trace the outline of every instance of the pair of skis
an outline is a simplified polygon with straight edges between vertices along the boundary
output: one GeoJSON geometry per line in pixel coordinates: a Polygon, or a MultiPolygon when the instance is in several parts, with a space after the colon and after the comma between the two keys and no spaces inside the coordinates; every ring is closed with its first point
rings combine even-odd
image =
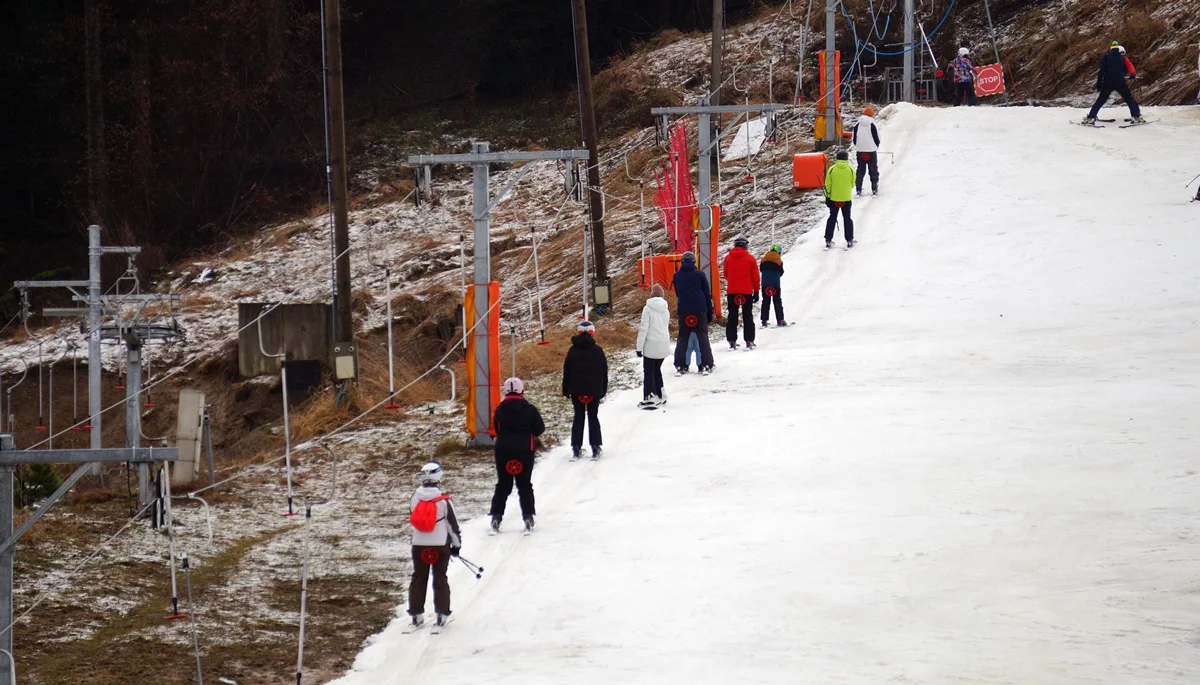
{"type": "Polygon", "coordinates": [[[429,625],[431,634],[436,635],[441,633],[449,623],[453,621],[453,616],[446,618],[444,623],[439,624],[436,622],[423,621],[418,625],[410,624],[402,633],[406,635],[414,633],[429,625]]]}
{"type": "MultiPolygon", "coordinates": [[[[1160,120],[1148,120],[1140,122],[1134,122],[1130,119],[1124,119],[1127,123],[1117,127],[1123,129],[1154,123],[1160,120]]],[[[1072,120],[1072,123],[1087,127],[1096,128],[1106,128],[1098,123],[1088,123],[1085,121],[1076,121],[1072,120]]],[[[1097,122],[1114,123],[1118,120],[1114,119],[1096,119],[1097,122]]]]}
{"type": "MultiPolygon", "coordinates": [[[[857,241],[852,241],[847,243],[843,249],[843,251],[847,251],[853,248],[857,243],[857,241]]],[[[833,247],[831,243],[824,246],[823,251],[830,251],[833,247]]]]}

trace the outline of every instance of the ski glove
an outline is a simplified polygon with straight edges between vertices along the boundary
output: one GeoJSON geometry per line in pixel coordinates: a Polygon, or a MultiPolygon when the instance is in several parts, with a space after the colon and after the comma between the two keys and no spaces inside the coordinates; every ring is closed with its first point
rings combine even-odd
{"type": "Polygon", "coordinates": [[[459,547],[451,547],[450,549],[450,553],[452,557],[458,557],[460,553],[461,548],[459,547]]]}
{"type": "Polygon", "coordinates": [[[638,358],[643,358],[643,352],[639,351],[637,351],[636,354],[638,358]]]}
{"type": "Polygon", "coordinates": [[[756,304],[759,302],[759,293],[760,292],[756,291],[753,293],[753,297],[752,302],[756,304]]]}

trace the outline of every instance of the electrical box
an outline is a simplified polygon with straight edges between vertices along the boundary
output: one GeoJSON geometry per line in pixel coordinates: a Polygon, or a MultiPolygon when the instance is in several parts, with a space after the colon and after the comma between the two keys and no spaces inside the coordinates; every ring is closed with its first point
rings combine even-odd
{"type": "Polygon", "coordinates": [[[172,483],[190,484],[201,470],[203,423],[205,407],[205,397],[203,393],[189,389],[180,390],[179,398],[176,443],[179,453],[179,457],[172,470],[172,483]]]}
{"type": "Polygon", "coordinates": [[[358,378],[358,352],[356,343],[352,341],[335,343],[332,353],[332,363],[335,379],[339,381],[354,380],[358,378]]]}
{"type": "Polygon", "coordinates": [[[608,308],[611,304],[612,299],[611,292],[611,283],[609,278],[603,279],[594,279],[592,284],[593,294],[593,305],[598,308],[603,307],[608,308]]]}

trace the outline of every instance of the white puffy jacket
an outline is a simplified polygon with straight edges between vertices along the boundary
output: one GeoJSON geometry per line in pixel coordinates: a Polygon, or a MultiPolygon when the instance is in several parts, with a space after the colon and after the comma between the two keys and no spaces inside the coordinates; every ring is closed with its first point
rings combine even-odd
{"type": "Polygon", "coordinates": [[[878,151],[880,142],[875,120],[871,117],[862,114],[858,120],[853,130],[853,141],[855,148],[858,152],[874,152],[878,151]]]}
{"type": "MultiPolygon", "coordinates": [[[[444,500],[436,503],[438,514],[438,519],[433,531],[427,533],[413,529],[412,540],[412,546],[443,546],[448,544],[452,547],[461,547],[459,528],[451,500],[444,500]]],[[[410,513],[415,511],[418,502],[431,500],[442,495],[439,487],[435,485],[423,485],[416,490],[410,501],[410,513]]]]}
{"type": "Polygon", "coordinates": [[[653,359],[666,359],[672,352],[672,347],[670,342],[669,323],[670,313],[667,301],[659,296],[648,299],[643,309],[638,334],[636,349],[646,357],[653,359]]]}

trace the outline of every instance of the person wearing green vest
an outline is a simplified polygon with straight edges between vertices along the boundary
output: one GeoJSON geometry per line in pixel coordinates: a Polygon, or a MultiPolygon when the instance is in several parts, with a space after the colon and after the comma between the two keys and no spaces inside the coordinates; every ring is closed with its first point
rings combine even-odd
{"type": "Polygon", "coordinates": [[[826,203],[830,211],[825,230],[825,249],[831,248],[839,210],[844,221],[844,234],[849,248],[854,246],[854,224],[851,216],[852,196],[856,181],[855,171],[849,164],[847,151],[838,151],[835,163],[827,172],[825,186],[826,203]]]}

